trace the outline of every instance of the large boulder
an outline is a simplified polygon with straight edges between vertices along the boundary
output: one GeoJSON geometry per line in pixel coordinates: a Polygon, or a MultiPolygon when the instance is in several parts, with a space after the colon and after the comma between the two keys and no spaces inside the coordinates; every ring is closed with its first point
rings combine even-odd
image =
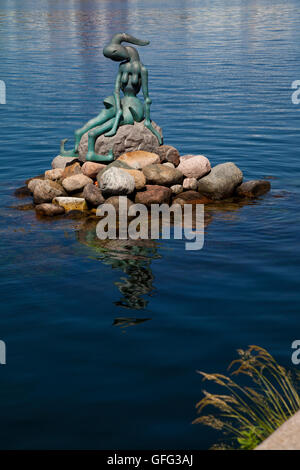
{"type": "Polygon", "coordinates": [[[236,190],[236,194],[241,197],[252,198],[258,197],[266,193],[271,190],[271,185],[269,181],[263,180],[252,180],[243,183],[239,186],[238,186],[236,190]]]}
{"type": "Polygon", "coordinates": [[[208,198],[195,191],[190,190],[190,191],[183,192],[175,197],[172,202],[182,206],[186,204],[205,204],[211,202],[208,198]]]}
{"type": "Polygon", "coordinates": [[[35,204],[40,204],[44,203],[51,202],[53,198],[66,195],[66,193],[61,185],[51,180],[37,180],[34,187],[33,192],[33,197],[35,204]]]}
{"type": "Polygon", "coordinates": [[[155,153],[157,153],[160,157],[160,159],[161,163],[165,162],[169,162],[175,164],[173,165],[178,166],[180,162],[180,156],[179,152],[175,147],[167,145],[161,145],[161,146],[156,149],[155,148],[155,153]]]}
{"type": "Polygon", "coordinates": [[[80,174],[82,173],[81,166],[79,163],[80,162],[75,162],[68,165],[66,165],[65,169],[64,169],[61,177],[63,181],[66,178],[76,175],[80,174]]]}
{"type": "Polygon", "coordinates": [[[181,184],[183,180],[183,174],[177,169],[173,168],[160,164],[152,164],[154,165],[149,165],[143,168],[143,172],[146,178],[147,184],[157,185],[162,186],[167,186],[169,187],[175,185],[181,184]]]}
{"type": "Polygon", "coordinates": [[[36,211],[39,215],[47,216],[51,217],[64,214],[65,213],[65,209],[62,207],[52,203],[42,203],[44,204],[40,204],[35,207],[36,211]]]}
{"type": "MultiPolygon", "coordinates": [[[[115,136],[109,137],[102,135],[97,138],[95,145],[95,153],[102,155],[107,155],[111,149],[113,151],[114,157],[117,158],[124,153],[136,150],[144,150],[152,152],[158,147],[158,138],[144,125],[144,121],[138,123],[136,122],[132,125],[126,125],[120,126],[115,136]]],[[[79,159],[84,162],[88,148],[88,132],[82,136],[79,147],[79,159]]],[[[152,125],[159,133],[162,137],[162,130],[156,123],[152,121],[152,125]]]]}
{"type": "Polygon", "coordinates": [[[28,186],[30,182],[37,179],[40,180],[44,180],[45,178],[45,174],[43,174],[33,177],[30,178],[25,181],[25,184],[28,186]]]}
{"type": "Polygon", "coordinates": [[[55,168],[57,169],[47,170],[45,173],[45,179],[47,179],[51,180],[56,181],[60,180],[64,171],[62,168],[55,168]]]}
{"type": "Polygon", "coordinates": [[[241,170],[232,162],[228,162],[226,163],[220,164],[212,168],[211,172],[206,176],[200,179],[198,183],[198,192],[214,200],[220,200],[232,196],[237,186],[241,185],[243,178],[243,174],[241,170]]]}
{"type": "Polygon", "coordinates": [[[84,187],[88,184],[93,183],[92,179],[82,174],[75,174],[77,175],[67,177],[63,180],[62,184],[64,188],[68,193],[72,193],[77,192],[84,189],[84,187]]]}
{"type": "Polygon", "coordinates": [[[102,192],[105,197],[116,195],[127,195],[132,193],[135,189],[135,181],[133,176],[127,173],[121,169],[116,167],[112,167],[105,171],[102,175],[99,182],[99,188],[102,192]]]}
{"type": "Polygon", "coordinates": [[[153,204],[169,203],[172,195],[171,189],[164,186],[154,185],[146,185],[146,191],[137,192],[134,202],[143,204],[149,207],[153,204]]]}
{"type": "Polygon", "coordinates": [[[160,158],[157,154],[150,152],[148,152],[143,150],[140,150],[136,151],[128,152],[124,154],[123,154],[119,157],[117,161],[120,162],[125,163],[134,169],[138,169],[136,170],[142,169],[146,166],[153,164],[160,163],[160,158]]]}
{"type": "Polygon", "coordinates": [[[55,197],[52,202],[54,204],[64,208],[66,212],[75,211],[84,211],[88,209],[87,203],[86,202],[84,198],[72,197],[55,197]]]}
{"type": "Polygon", "coordinates": [[[125,169],[125,168],[121,170],[124,171],[129,174],[132,175],[135,181],[135,186],[136,190],[140,191],[141,190],[145,187],[146,183],[146,178],[143,172],[139,170],[131,169],[125,169]]]}
{"type": "Polygon", "coordinates": [[[81,169],[83,174],[93,179],[96,179],[99,172],[106,168],[106,165],[100,163],[92,162],[89,161],[84,163],[81,169]]]}
{"type": "Polygon", "coordinates": [[[127,211],[128,213],[128,209],[133,205],[133,202],[125,196],[110,196],[105,202],[105,204],[110,204],[115,208],[116,214],[117,215],[119,215],[120,204],[120,200],[122,197],[122,201],[123,205],[121,205],[121,211],[123,206],[124,208],[124,200],[126,203],[127,207],[127,211]],[[125,200],[126,198],[126,202],[125,200]]]}
{"type": "Polygon", "coordinates": [[[35,188],[35,186],[40,182],[45,180],[43,179],[34,178],[30,180],[29,180],[27,184],[27,186],[30,192],[33,193],[35,188]]]}
{"type": "Polygon", "coordinates": [[[198,182],[196,178],[185,178],[183,182],[183,189],[186,190],[191,190],[196,191],[198,187],[198,182]]]}
{"type": "Polygon", "coordinates": [[[202,177],[207,174],[211,170],[211,166],[209,160],[205,156],[201,155],[187,155],[180,157],[180,162],[178,168],[184,175],[185,177],[190,178],[195,178],[197,179],[202,177]]]}
{"type": "Polygon", "coordinates": [[[78,159],[74,157],[64,157],[59,155],[53,159],[52,164],[52,169],[56,169],[59,168],[63,169],[65,168],[67,164],[73,163],[77,161],[78,161],[78,159]]]}
{"type": "Polygon", "coordinates": [[[98,172],[97,177],[98,184],[100,185],[100,182],[103,174],[111,168],[115,168],[128,169],[128,170],[133,168],[124,162],[119,160],[116,160],[111,163],[107,165],[105,165],[105,167],[98,172]]]}
{"type": "Polygon", "coordinates": [[[104,198],[100,189],[93,184],[92,183],[85,185],[83,192],[83,197],[91,207],[98,207],[99,205],[104,203],[104,198]]]}

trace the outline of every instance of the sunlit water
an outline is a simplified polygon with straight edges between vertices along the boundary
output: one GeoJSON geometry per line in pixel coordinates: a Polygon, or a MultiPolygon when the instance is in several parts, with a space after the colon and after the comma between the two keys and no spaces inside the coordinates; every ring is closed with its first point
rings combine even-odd
{"type": "Polygon", "coordinates": [[[268,348],[282,364],[291,366],[291,342],[299,337],[299,189],[300,107],[291,103],[291,82],[300,78],[300,26],[299,5],[296,0],[230,0],[100,1],[0,0],[0,78],[7,84],[7,105],[0,105],[1,125],[0,181],[1,287],[0,338],[7,343],[7,366],[0,366],[0,447],[8,448],[207,448],[216,442],[217,434],[190,423],[195,417],[194,405],[201,396],[202,382],[196,370],[223,373],[239,347],[255,344],[268,348]],[[124,31],[151,41],[151,46],[141,48],[142,61],[149,67],[153,119],[162,126],[166,143],[177,146],[181,153],[202,153],[214,164],[232,160],[243,170],[246,179],[271,177],[272,191],[254,204],[211,211],[211,219],[206,229],[204,250],[196,252],[185,251],[183,241],[153,241],[127,247],[112,244],[103,248],[95,243],[89,226],[80,220],[60,219],[49,221],[37,220],[34,211],[21,211],[11,207],[30,202],[17,200],[12,193],[26,178],[44,172],[57,154],[60,139],[72,136],[74,130],[100,110],[103,98],[112,92],[118,65],[102,57],[102,48],[114,32],[124,31]]]}

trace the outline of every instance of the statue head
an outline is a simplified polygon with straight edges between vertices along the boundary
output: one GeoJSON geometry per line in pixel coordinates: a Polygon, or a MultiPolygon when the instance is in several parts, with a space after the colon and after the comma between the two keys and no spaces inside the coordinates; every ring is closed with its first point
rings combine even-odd
{"type": "Polygon", "coordinates": [[[104,56],[113,60],[120,62],[124,60],[129,59],[129,53],[126,47],[120,43],[125,42],[132,44],[143,46],[147,45],[151,42],[147,41],[143,41],[136,38],[128,34],[124,33],[116,33],[113,37],[108,45],[104,47],[103,52],[104,56]]]}

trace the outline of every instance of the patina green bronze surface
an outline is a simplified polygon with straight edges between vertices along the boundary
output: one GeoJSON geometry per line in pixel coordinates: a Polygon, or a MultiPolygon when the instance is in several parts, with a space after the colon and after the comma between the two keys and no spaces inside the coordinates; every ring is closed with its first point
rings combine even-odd
{"type": "Polygon", "coordinates": [[[60,155],[68,157],[72,156],[77,157],[79,144],[83,134],[89,131],[88,138],[88,151],[86,157],[86,161],[111,162],[114,158],[112,149],[107,156],[95,154],[95,144],[97,137],[103,134],[107,137],[114,136],[121,125],[130,124],[144,120],[145,126],[157,137],[159,145],[163,143],[160,135],[151,124],[150,113],[151,100],[149,96],[148,85],[148,72],[146,67],[141,63],[139,55],[135,47],[127,46],[122,46],[122,42],[143,46],[148,45],[150,41],[143,41],[125,33],[119,33],[114,35],[109,45],[103,49],[104,56],[115,61],[121,62],[116,81],[114,94],[108,97],[104,101],[104,108],[99,115],[89,121],[81,128],[75,131],[75,146],[73,150],[67,151],[63,148],[67,139],[62,140],[61,144],[60,155]],[[142,87],[144,103],[136,96],[142,87]],[[124,95],[122,99],[120,96],[121,89],[124,95]]]}

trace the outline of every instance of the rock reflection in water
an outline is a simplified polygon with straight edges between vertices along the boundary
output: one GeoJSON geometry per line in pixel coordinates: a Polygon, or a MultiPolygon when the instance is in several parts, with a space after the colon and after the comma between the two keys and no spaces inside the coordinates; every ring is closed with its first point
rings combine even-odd
{"type": "Polygon", "coordinates": [[[123,240],[99,240],[96,234],[96,226],[99,221],[98,218],[92,217],[84,221],[77,231],[77,238],[79,242],[92,248],[95,254],[95,258],[101,260],[104,264],[111,265],[112,269],[118,269],[127,275],[127,277],[121,277],[119,281],[115,283],[123,297],[115,304],[126,308],[143,309],[146,307],[148,302],[144,297],[154,291],[153,284],[154,277],[151,268],[151,260],[159,257],[157,250],[157,243],[153,240],[133,240],[129,239],[123,240]]]}
{"type": "MultiPolygon", "coordinates": [[[[99,218],[92,216],[85,220],[77,230],[77,238],[79,242],[92,248],[94,253],[94,257],[115,269],[122,271],[127,277],[120,277],[120,281],[114,283],[122,294],[122,298],[114,304],[122,307],[136,309],[145,309],[148,303],[144,296],[150,295],[154,289],[153,284],[154,277],[151,268],[151,260],[160,257],[157,252],[157,242],[149,238],[145,240],[119,239],[113,239],[101,240],[97,237],[96,228],[99,218]]],[[[241,209],[246,205],[252,205],[260,202],[257,200],[252,200],[232,198],[224,201],[216,202],[205,205],[204,220],[204,230],[206,231],[208,227],[214,218],[221,218],[225,220],[237,220],[241,209]]],[[[138,322],[133,318],[115,319],[118,325],[129,326],[138,322]]],[[[194,205],[190,224],[190,228],[194,230],[198,228],[196,218],[195,220],[196,213],[194,205]]],[[[160,228],[162,229],[163,223],[160,228]]]]}
{"type": "Polygon", "coordinates": [[[261,199],[249,199],[245,198],[241,199],[232,197],[225,200],[219,201],[215,201],[205,206],[205,217],[206,226],[214,219],[221,219],[225,221],[235,221],[239,220],[241,209],[246,206],[259,204],[261,199]]]}

